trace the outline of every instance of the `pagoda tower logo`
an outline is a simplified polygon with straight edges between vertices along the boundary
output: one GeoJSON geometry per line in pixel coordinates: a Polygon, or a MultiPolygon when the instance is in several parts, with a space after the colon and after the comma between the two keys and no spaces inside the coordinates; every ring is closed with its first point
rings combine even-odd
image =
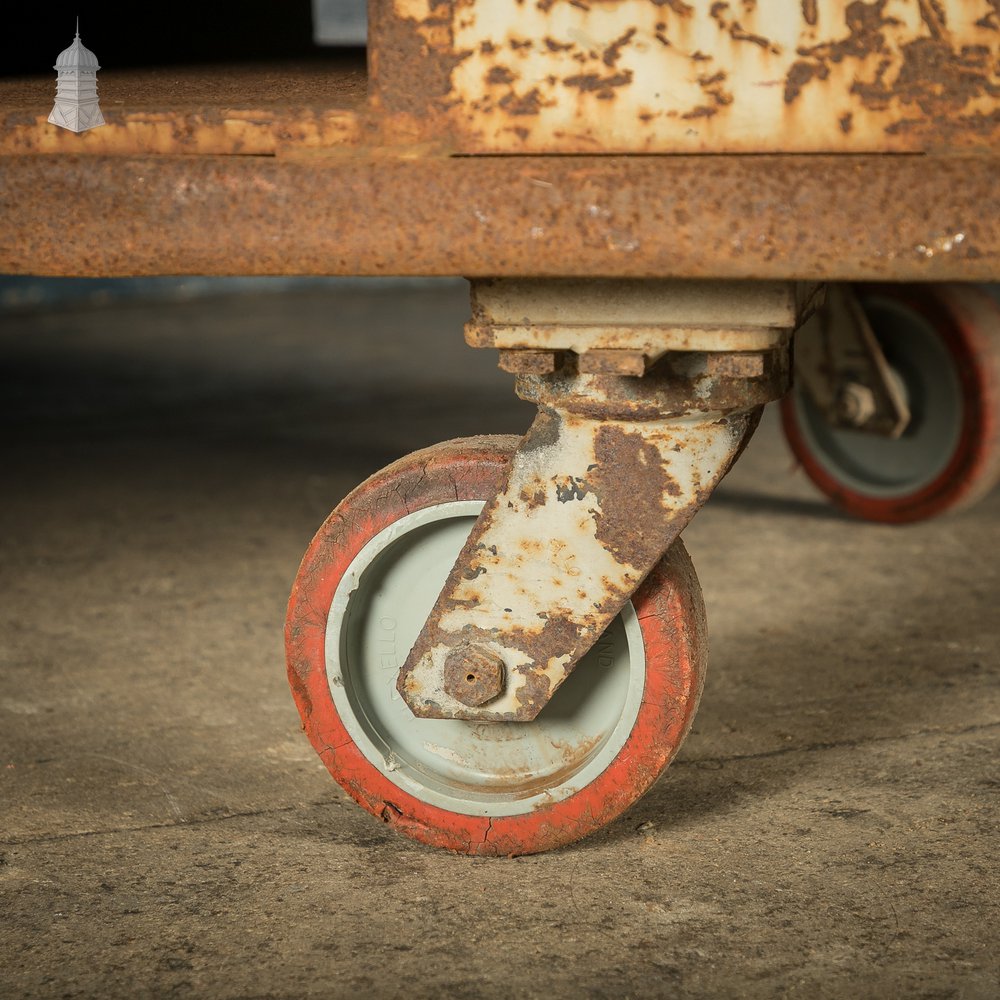
{"type": "Polygon", "coordinates": [[[76,33],[73,43],[58,56],[54,68],[57,72],[57,89],[54,107],[48,118],[48,122],[78,133],[105,124],[98,102],[97,87],[97,72],[100,68],[96,55],[82,44],[79,33],[79,19],[77,18],[76,33]]]}

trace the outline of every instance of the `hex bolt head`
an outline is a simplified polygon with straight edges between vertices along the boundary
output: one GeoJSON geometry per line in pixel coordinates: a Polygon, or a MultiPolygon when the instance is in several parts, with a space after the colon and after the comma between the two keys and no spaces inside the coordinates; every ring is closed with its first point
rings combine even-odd
{"type": "Polygon", "coordinates": [[[468,707],[478,707],[498,697],[505,689],[505,666],[502,659],[491,651],[481,646],[472,644],[462,644],[451,651],[445,659],[443,685],[446,693],[468,707]]]}

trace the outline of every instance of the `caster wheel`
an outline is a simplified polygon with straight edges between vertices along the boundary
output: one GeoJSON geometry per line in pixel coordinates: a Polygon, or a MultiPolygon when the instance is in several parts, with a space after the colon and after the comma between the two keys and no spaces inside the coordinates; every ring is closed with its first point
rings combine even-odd
{"type": "Polygon", "coordinates": [[[842,510],[863,519],[898,524],[914,522],[968,506],[983,498],[1000,479],[1000,307],[984,292],[968,285],[882,285],[858,289],[860,300],[892,370],[903,386],[911,412],[911,423],[898,440],[830,425],[802,389],[794,388],[781,402],[783,428],[791,449],[810,479],[842,510]]]}
{"type": "Polygon", "coordinates": [[[285,628],[289,678],[306,733],[334,778],[365,809],[406,835],[430,845],[473,855],[514,855],[538,852],[572,842],[608,824],[641,796],[666,768],[691,724],[702,687],[707,648],[704,609],[699,585],[687,553],[678,541],[534,722],[498,724],[416,719],[396,691],[396,676],[484,502],[498,490],[518,439],[512,436],[455,440],[407,456],[368,479],[338,506],[307,549],[292,591],[285,628]]]}

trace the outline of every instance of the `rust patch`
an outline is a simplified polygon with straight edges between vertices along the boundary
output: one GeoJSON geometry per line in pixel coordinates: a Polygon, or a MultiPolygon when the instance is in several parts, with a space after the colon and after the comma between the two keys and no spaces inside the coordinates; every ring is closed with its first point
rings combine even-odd
{"type": "Polygon", "coordinates": [[[818,22],[818,5],[817,0],[801,0],[802,15],[805,22],[809,25],[815,27],[818,22]]]}
{"type": "Polygon", "coordinates": [[[898,26],[901,22],[896,18],[883,14],[888,0],[875,0],[871,3],[866,3],[862,0],[855,0],[845,8],[845,22],[849,32],[847,37],[834,42],[826,42],[810,47],[799,48],[796,53],[804,59],[792,64],[786,76],[784,98],[786,103],[792,103],[798,96],[804,86],[813,79],[826,79],[829,75],[831,64],[839,63],[848,58],[863,59],[873,54],[889,54],[883,29],[890,26],[898,26]]]}
{"type": "Polygon", "coordinates": [[[568,77],[562,81],[565,86],[578,89],[582,93],[592,93],[599,99],[613,99],[615,88],[626,86],[632,82],[633,74],[632,70],[626,70],[606,77],[596,73],[580,74],[568,77]]]}
{"type": "Polygon", "coordinates": [[[510,84],[516,79],[516,75],[508,68],[504,66],[497,65],[492,67],[487,74],[485,79],[488,85],[497,85],[510,84]]]}
{"type": "Polygon", "coordinates": [[[429,105],[443,108],[450,102],[452,72],[456,66],[471,55],[470,51],[454,51],[452,40],[452,0],[429,0],[430,14],[423,21],[399,16],[390,4],[372,4],[369,13],[369,45],[370,93],[374,103],[385,110],[404,114],[425,115],[429,105]]]}
{"type": "Polygon", "coordinates": [[[1000,97],[1000,86],[991,82],[989,75],[992,71],[992,56],[988,50],[968,46],[956,54],[946,43],[930,39],[917,39],[903,46],[903,63],[894,86],[894,92],[903,102],[916,104],[924,114],[932,118],[945,117],[963,108],[969,100],[982,96],[1000,97]]]}
{"type": "Polygon", "coordinates": [[[708,118],[714,116],[719,110],[715,107],[704,105],[697,107],[679,117],[685,120],[691,120],[701,118],[708,118]]]}
{"type": "Polygon", "coordinates": [[[537,88],[534,88],[527,93],[520,96],[512,92],[500,99],[499,106],[512,116],[526,116],[537,115],[541,110],[543,106],[541,95],[537,88]]]}
{"type": "Polygon", "coordinates": [[[1000,31],[1000,0],[987,0],[987,2],[992,9],[985,15],[975,22],[975,26],[989,30],[1000,31]]]}
{"type": "MultiPolygon", "coordinates": [[[[981,134],[985,136],[993,136],[1000,128],[1000,110],[989,114],[978,113],[941,119],[936,125],[937,136],[941,143],[971,134],[981,134]]],[[[886,134],[895,135],[910,132],[921,134],[925,133],[927,124],[925,119],[902,119],[885,128],[886,134]]],[[[964,254],[967,260],[978,259],[982,255],[974,248],[970,247],[964,254]]]]}
{"type": "Polygon", "coordinates": [[[792,64],[786,77],[784,93],[784,101],[790,104],[798,97],[803,87],[809,83],[813,78],[826,79],[829,75],[829,70],[826,64],[800,61],[792,64]]]}
{"type": "Polygon", "coordinates": [[[921,18],[930,32],[932,38],[940,41],[946,37],[947,25],[946,12],[938,0],[918,0],[921,18]]]}
{"type": "Polygon", "coordinates": [[[709,10],[710,16],[718,22],[720,27],[725,29],[725,24],[723,20],[723,16],[729,9],[729,3],[725,0],[717,0],[711,6],[709,10]]]}
{"type": "Polygon", "coordinates": [[[543,41],[548,51],[555,53],[568,51],[574,48],[573,43],[561,43],[550,37],[546,37],[543,41]]]}
{"type": "Polygon", "coordinates": [[[734,41],[744,41],[758,46],[775,54],[780,54],[781,48],[762,35],[750,32],[743,28],[739,22],[734,22],[730,25],[729,32],[734,41]]]}
{"type": "Polygon", "coordinates": [[[636,33],[636,27],[631,27],[625,32],[611,43],[604,51],[602,56],[602,60],[607,67],[613,68],[620,56],[622,49],[629,43],[636,33]]]}
{"type": "Polygon", "coordinates": [[[788,389],[788,368],[786,352],[779,350],[763,354],[763,372],[757,377],[729,377],[724,374],[693,376],[684,361],[674,362],[668,355],[656,364],[644,378],[616,376],[593,376],[590,390],[574,391],[573,376],[564,372],[549,376],[520,376],[515,389],[520,397],[542,406],[559,405],[565,412],[599,421],[657,419],[683,413],[746,410],[780,397],[788,389]]]}
{"type": "Polygon", "coordinates": [[[519,716],[534,718],[551,697],[553,692],[550,678],[539,671],[547,666],[551,660],[567,656],[575,657],[580,649],[581,641],[585,643],[584,649],[588,648],[597,637],[599,630],[595,617],[593,621],[576,622],[563,614],[551,614],[543,620],[539,631],[531,631],[515,627],[505,631],[503,641],[526,654],[531,660],[515,670],[526,678],[526,684],[518,691],[517,700],[521,706],[519,716]]]}
{"type": "Polygon", "coordinates": [[[845,113],[837,120],[841,131],[846,134],[850,133],[852,127],[853,117],[853,113],[845,113]]]}
{"type": "Polygon", "coordinates": [[[549,700],[551,684],[549,677],[545,674],[535,671],[530,664],[518,668],[518,672],[524,675],[526,679],[524,685],[519,688],[516,696],[521,708],[533,717],[542,706],[549,700]]]}
{"type": "Polygon", "coordinates": [[[697,81],[707,96],[711,98],[717,107],[724,107],[733,103],[733,95],[724,89],[722,85],[727,78],[727,74],[720,70],[713,74],[698,76],[697,81]]]}
{"type": "Polygon", "coordinates": [[[546,499],[546,495],[544,490],[540,488],[530,490],[526,487],[519,492],[519,498],[524,505],[530,509],[539,507],[545,504],[546,499]]]}
{"type": "Polygon", "coordinates": [[[724,0],[716,0],[709,9],[710,16],[715,20],[719,30],[727,32],[734,41],[744,41],[758,46],[779,55],[781,49],[765,36],[746,30],[738,20],[727,20],[727,16],[730,12],[730,4],[724,0]]]}
{"type": "Polygon", "coordinates": [[[647,566],[662,550],[663,525],[667,516],[662,505],[662,497],[668,490],[669,478],[663,468],[656,447],[644,439],[641,433],[629,433],[616,426],[601,426],[596,433],[594,447],[597,467],[590,472],[590,484],[599,504],[596,537],[618,562],[635,566],[647,566]]]}
{"type": "MultiPolygon", "coordinates": [[[[959,52],[953,51],[945,42],[930,38],[921,38],[905,44],[901,49],[903,61],[895,80],[890,82],[885,78],[892,62],[888,59],[881,60],[873,79],[868,82],[855,81],[851,89],[870,110],[885,110],[893,99],[909,104],[916,104],[930,121],[944,125],[971,100],[982,96],[1000,97],[1000,85],[992,83],[992,54],[984,47],[965,47],[959,52]]],[[[926,120],[921,126],[927,128],[926,120]]]]}

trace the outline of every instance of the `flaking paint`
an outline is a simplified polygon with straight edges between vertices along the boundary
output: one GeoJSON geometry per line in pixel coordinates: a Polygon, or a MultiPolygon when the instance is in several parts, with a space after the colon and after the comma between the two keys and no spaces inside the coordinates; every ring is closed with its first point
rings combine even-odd
{"type": "MultiPolygon", "coordinates": [[[[434,26],[433,38],[425,30],[423,54],[439,68],[447,60],[447,70],[425,94],[424,112],[461,152],[740,152],[899,151],[995,145],[1000,132],[1000,17],[995,0],[864,0],[699,0],[671,5],[658,0],[537,0],[514,5],[475,0],[428,4],[427,0],[395,0],[393,12],[401,24],[434,26]]],[[[416,88],[407,89],[407,110],[413,114],[416,88]]]]}

